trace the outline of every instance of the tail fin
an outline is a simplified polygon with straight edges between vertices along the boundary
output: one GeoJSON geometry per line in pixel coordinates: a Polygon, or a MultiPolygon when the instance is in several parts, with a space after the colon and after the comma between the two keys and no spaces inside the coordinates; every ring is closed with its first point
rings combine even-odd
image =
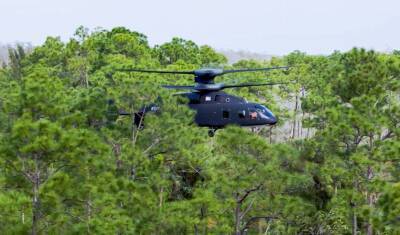
{"type": "Polygon", "coordinates": [[[140,129],[142,129],[144,126],[144,119],[146,114],[149,113],[159,113],[160,111],[160,107],[157,105],[153,103],[152,104],[143,106],[140,110],[139,112],[134,113],[134,124],[140,129]]]}
{"type": "MultiPolygon", "coordinates": [[[[156,101],[156,103],[150,103],[152,104],[142,106],[138,112],[133,113],[134,115],[134,124],[139,128],[143,128],[144,126],[144,118],[147,113],[159,113],[160,109],[159,105],[161,105],[162,101],[160,97],[158,97],[156,101]]],[[[130,116],[133,114],[117,108],[114,101],[115,100],[108,100],[107,120],[110,122],[114,122],[117,120],[118,116],[130,116]]]]}

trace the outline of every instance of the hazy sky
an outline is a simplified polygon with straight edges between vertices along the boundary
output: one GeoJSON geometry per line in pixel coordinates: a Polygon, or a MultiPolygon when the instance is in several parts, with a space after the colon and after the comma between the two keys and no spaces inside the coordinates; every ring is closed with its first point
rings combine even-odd
{"type": "Polygon", "coordinates": [[[199,44],[207,44],[217,49],[247,50],[256,52],[280,55],[297,49],[311,54],[327,54],[336,49],[347,50],[354,46],[363,47],[384,51],[400,48],[400,0],[259,0],[249,0],[245,1],[233,0],[144,0],[140,1],[116,0],[110,1],[98,0],[0,0],[0,42],[30,41],[35,45],[42,43],[48,35],[59,36],[64,40],[68,40],[80,24],[92,29],[98,27],[109,29],[116,26],[124,26],[143,33],[148,36],[149,42],[153,45],[165,42],[176,36],[192,40],[199,44]]]}

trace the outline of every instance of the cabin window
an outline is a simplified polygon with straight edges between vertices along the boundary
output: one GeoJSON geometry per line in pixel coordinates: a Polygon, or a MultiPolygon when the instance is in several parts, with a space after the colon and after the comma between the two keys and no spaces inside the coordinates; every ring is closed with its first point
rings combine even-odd
{"type": "Polygon", "coordinates": [[[220,103],[224,102],[224,100],[223,96],[219,95],[216,95],[215,97],[215,101],[220,103]]]}
{"type": "Polygon", "coordinates": [[[205,96],[205,101],[211,101],[211,99],[212,101],[211,96],[205,96]]]}
{"type": "Polygon", "coordinates": [[[250,108],[249,111],[249,116],[251,120],[256,120],[258,116],[257,111],[256,109],[250,108]]]}
{"type": "Polygon", "coordinates": [[[254,120],[257,119],[257,115],[258,117],[257,112],[250,112],[250,119],[254,120]]]}
{"type": "Polygon", "coordinates": [[[223,119],[229,119],[229,111],[225,110],[223,110],[222,113],[223,119]]]}
{"type": "Polygon", "coordinates": [[[225,101],[228,102],[230,102],[230,98],[228,96],[225,101]]]}
{"type": "Polygon", "coordinates": [[[240,119],[244,119],[246,115],[246,114],[245,110],[241,110],[243,111],[239,111],[238,114],[238,115],[240,119]]]}

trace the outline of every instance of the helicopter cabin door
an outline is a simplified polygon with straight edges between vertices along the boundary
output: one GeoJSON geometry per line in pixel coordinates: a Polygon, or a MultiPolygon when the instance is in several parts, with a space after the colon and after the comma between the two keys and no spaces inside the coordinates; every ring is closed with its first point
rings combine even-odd
{"type": "Polygon", "coordinates": [[[231,109],[226,107],[222,107],[221,110],[221,117],[222,125],[226,125],[226,124],[230,123],[230,122],[232,118],[232,116],[231,109]]]}

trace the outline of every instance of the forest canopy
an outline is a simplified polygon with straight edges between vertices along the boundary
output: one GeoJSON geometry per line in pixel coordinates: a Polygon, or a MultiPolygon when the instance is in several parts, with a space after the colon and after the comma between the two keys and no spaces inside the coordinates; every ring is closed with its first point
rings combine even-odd
{"type": "Polygon", "coordinates": [[[10,50],[8,62],[0,68],[0,229],[5,234],[278,234],[400,234],[400,53],[383,53],[359,48],[324,56],[308,55],[298,51],[265,61],[245,60],[229,65],[226,57],[207,45],[200,46],[193,41],[177,38],[160,45],[150,46],[145,35],[122,27],[92,31],[80,26],[72,38],[65,43],[56,37],[48,37],[45,42],[28,52],[22,46],[10,50]],[[182,75],[139,74],[116,71],[122,67],[187,70],[205,67],[236,68],[254,68],[291,65],[288,71],[257,72],[240,76],[227,75],[224,82],[263,82],[267,76],[270,81],[291,82],[283,86],[234,89],[228,92],[266,105],[279,117],[279,123],[277,127],[245,128],[230,126],[217,132],[214,138],[207,137],[207,128],[197,127],[193,122],[194,113],[173,93],[160,87],[166,84],[189,85],[193,78],[182,75]],[[131,113],[158,99],[162,100],[162,113],[146,116],[144,129],[135,128],[132,116],[115,116],[115,108],[131,113]]]}

